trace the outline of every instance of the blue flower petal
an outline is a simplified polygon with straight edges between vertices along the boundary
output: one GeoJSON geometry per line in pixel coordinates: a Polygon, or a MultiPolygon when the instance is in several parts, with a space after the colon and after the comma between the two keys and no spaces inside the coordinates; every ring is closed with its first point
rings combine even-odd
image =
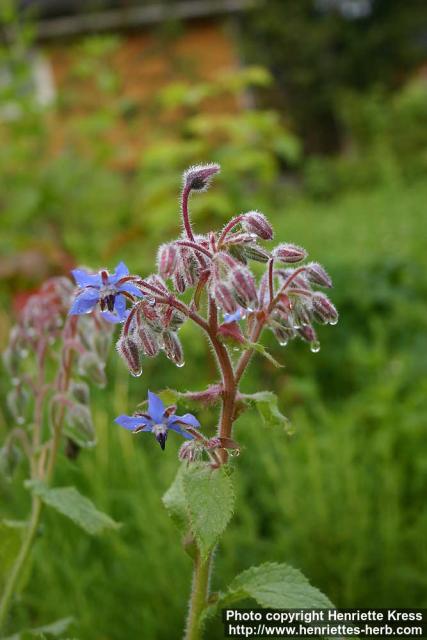
{"type": "Polygon", "coordinates": [[[125,315],[126,311],[126,298],[119,294],[115,296],[114,309],[120,319],[123,319],[125,315]]]}
{"type": "Polygon", "coordinates": [[[224,315],[224,320],[222,321],[226,324],[239,321],[243,318],[243,314],[241,309],[239,309],[233,313],[229,313],[224,315]]]}
{"type": "Polygon", "coordinates": [[[120,262],[117,266],[115,271],[114,273],[109,275],[108,281],[110,284],[114,284],[120,279],[128,275],[129,275],[129,270],[125,264],[124,262],[120,262]]]}
{"type": "Polygon", "coordinates": [[[132,431],[136,428],[140,426],[145,425],[142,431],[151,431],[151,425],[147,424],[148,420],[145,418],[136,416],[120,415],[113,421],[118,424],[124,428],[132,431]]]}
{"type": "Polygon", "coordinates": [[[160,398],[155,394],[148,390],[148,413],[151,417],[154,423],[158,424],[162,423],[165,409],[164,405],[160,398]]]}
{"type": "Polygon", "coordinates": [[[188,439],[192,439],[195,437],[193,436],[181,428],[179,425],[175,424],[169,426],[169,429],[174,431],[183,436],[184,438],[188,439]]]}
{"type": "Polygon", "coordinates": [[[128,313],[127,311],[124,317],[120,317],[116,314],[108,311],[103,311],[102,314],[102,318],[108,322],[112,323],[113,324],[119,324],[123,322],[127,317],[128,313]]]}
{"type": "Polygon", "coordinates": [[[82,293],[77,294],[72,306],[69,311],[69,315],[76,315],[85,314],[93,310],[97,303],[99,299],[99,291],[92,289],[87,288],[87,289],[82,290],[82,293]]]}
{"type": "Polygon", "coordinates": [[[70,272],[73,276],[76,283],[79,287],[94,286],[100,287],[102,283],[100,274],[90,274],[83,270],[75,269],[70,272]]]}
{"type": "Polygon", "coordinates": [[[199,421],[191,414],[188,413],[181,416],[174,415],[169,418],[168,422],[168,426],[172,429],[172,425],[178,424],[182,424],[190,426],[196,428],[200,427],[199,421]]]}
{"type": "Polygon", "coordinates": [[[119,285],[118,287],[118,291],[125,291],[128,293],[137,297],[143,297],[143,293],[139,290],[140,289],[130,282],[126,282],[124,283],[119,285]]]}

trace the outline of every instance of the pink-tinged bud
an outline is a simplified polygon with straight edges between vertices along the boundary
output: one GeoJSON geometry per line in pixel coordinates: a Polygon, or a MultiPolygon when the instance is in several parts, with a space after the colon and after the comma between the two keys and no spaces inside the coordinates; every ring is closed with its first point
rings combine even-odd
{"type": "Polygon", "coordinates": [[[233,293],[239,303],[245,308],[252,305],[256,304],[257,300],[257,293],[254,279],[250,271],[241,267],[240,268],[233,270],[231,274],[231,283],[233,287],[233,293]]]}
{"type": "Polygon", "coordinates": [[[230,339],[235,342],[241,343],[245,343],[245,339],[239,326],[235,321],[231,323],[225,323],[220,325],[218,329],[218,334],[224,338],[230,339]]]}
{"type": "Polygon", "coordinates": [[[304,341],[312,343],[317,341],[317,337],[316,333],[314,329],[311,325],[303,325],[297,329],[298,334],[304,341]]]}
{"type": "Polygon", "coordinates": [[[247,232],[252,233],[261,238],[267,240],[272,240],[274,233],[272,227],[263,214],[256,211],[252,211],[244,214],[241,223],[243,227],[247,232]]]}
{"type": "Polygon", "coordinates": [[[136,312],[137,324],[148,324],[154,331],[158,332],[162,330],[162,325],[161,318],[156,307],[148,302],[145,298],[137,303],[136,308],[136,312]]]}
{"type": "Polygon", "coordinates": [[[264,249],[256,245],[243,246],[243,254],[245,258],[259,262],[263,263],[267,263],[270,258],[270,253],[264,249]]]}
{"type": "Polygon", "coordinates": [[[293,307],[293,316],[296,324],[301,325],[309,325],[312,320],[312,314],[311,301],[301,298],[296,301],[293,307]]]}
{"type": "Polygon", "coordinates": [[[167,278],[171,277],[174,273],[177,261],[177,255],[178,253],[176,245],[171,243],[160,245],[157,256],[157,264],[159,273],[163,278],[167,278]]]}
{"type": "Polygon", "coordinates": [[[152,274],[146,278],[145,279],[148,283],[162,290],[166,293],[168,293],[168,289],[163,279],[160,275],[156,274],[152,274]]]}
{"type": "Polygon", "coordinates": [[[206,406],[210,406],[214,404],[219,401],[223,392],[223,388],[221,384],[213,384],[203,391],[191,392],[187,392],[184,394],[186,399],[196,402],[200,403],[206,406]]]}
{"type": "Polygon", "coordinates": [[[285,263],[294,263],[299,262],[303,260],[307,257],[307,252],[303,248],[293,244],[286,243],[276,247],[272,253],[275,259],[285,263]]]}
{"type": "Polygon", "coordinates": [[[293,329],[281,326],[275,326],[271,328],[280,346],[286,346],[291,339],[295,336],[293,329]]]}
{"type": "Polygon", "coordinates": [[[191,440],[182,444],[179,450],[178,455],[179,460],[188,462],[189,463],[193,463],[201,460],[204,448],[203,444],[196,440],[191,440]]]}
{"type": "Polygon", "coordinates": [[[286,288],[292,289],[296,288],[305,290],[310,292],[311,288],[305,271],[302,271],[296,275],[294,275],[298,269],[279,269],[275,270],[275,274],[281,278],[283,282],[281,283],[289,282],[286,288]]]}
{"type": "Polygon", "coordinates": [[[167,357],[171,360],[179,367],[185,365],[183,351],[181,343],[179,339],[175,333],[169,331],[165,331],[162,335],[163,341],[163,348],[167,357]]]}
{"type": "Polygon", "coordinates": [[[193,250],[186,247],[180,247],[179,259],[178,264],[178,271],[182,276],[188,286],[192,287],[196,285],[197,283],[200,272],[200,268],[198,263],[195,258],[193,250]]]}
{"type": "Polygon", "coordinates": [[[216,303],[221,309],[227,313],[233,313],[237,310],[238,306],[233,294],[232,288],[224,283],[220,282],[213,287],[211,292],[214,299],[216,303]]]}
{"type": "Polygon", "coordinates": [[[338,323],[338,311],[328,297],[323,294],[317,291],[312,298],[312,302],[315,319],[322,323],[326,323],[334,325],[338,323]]]}
{"type": "Polygon", "coordinates": [[[306,265],[306,272],[308,280],[313,283],[322,286],[330,288],[332,287],[332,281],[330,277],[325,270],[320,264],[314,262],[306,265]]]}
{"type": "Polygon", "coordinates": [[[144,354],[149,357],[155,357],[158,353],[160,349],[160,346],[155,333],[150,329],[148,325],[140,324],[134,338],[137,338],[137,341],[144,354]]]}
{"type": "Polygon", "coordinates": [[[136,377],[140,376],[142,372],[140,357],[140,352],[137,343],[131,336],[127,335],[128,336],[121,336],[118,341],[116,347],[119,354],[125,362],[131,374],[136,377]]]}
{"type": "Polygon", "coordinates": [[[173,284],[176,291],[181,294],[184,293],[187,287],[186,281],[181,273],[175,273],[173,277],[173,284]]]}
{"type": "Polygon", "coordinates": [[[196,191],[203,191],[207,189],[214,175],[220,171],[220,165],[213,163],[202,165],[196,165],[191,167],[184,172],[183,176],[184,188],[196,191]]]}
{"type": "Polygon", "coordinates": [[[231,245],[253,244],[254,238],[252,233],[232,233],[234,234],[229,234],[226,238],[225,246],[227,247],[231,245]]]}

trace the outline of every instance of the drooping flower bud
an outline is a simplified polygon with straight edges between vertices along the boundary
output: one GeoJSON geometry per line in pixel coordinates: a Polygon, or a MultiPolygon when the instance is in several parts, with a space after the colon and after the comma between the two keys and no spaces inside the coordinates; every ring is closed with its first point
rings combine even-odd
{"type": "Polygon", "coordinates": [[[253,244],[254,245],[247,245],[243,247],[243,254],[245,258],[259,262],[264,263],[268,262],[270,258],[270,253],[257,245],[253,244]]]}
{"type": "Polygon", "coordinates": [[[173,284],[176,291],[181,294],[185,292],[187,285],[185,279],[181,273],[175,273],[173,277],[173,284]]]}
{"type": "Polygon", "coordinates": [[[177,246],[173,243],[168,243],[160,246],[158,250],[157,257],[157,263],[159,274],[164,278],[169,278],[174,274],[177,261],[177,257],[178,253],[177,246]]]}
{"type": "Polygon", "coordinates": [[[238,305],[233,295],[233,291],[231,287],[223,282],[219,282],[213,287],[211,292],[214,299],[217,304],[221,309],[227,313],[232,313],[236,311],[238,307],[238,305]]]}
{"type": "Polygon", "coordinates": [[[136,341],[144,354],[149,357],[155,357],[159,352],[160,346],[155,333],[147,324],[140,324],[134,334],[135,341],[136,341]]]}
{"type": "Polygon", "coordinates": [[[272,227],[263,214],[259,212],[255,211],[251,211],[244,214],[241,223],[244,229],[249,232],[254,234],[259,237],[266,240],[272,240],[274,233],[272,227]]]}
{"type": "Polygon", "coordinates": [[[220,165],[213,163],[207,164],[195,165],[186,170],[183,175],[184,188],[196,191],[203,191],[207,189],[214,175],[220,171],[220,165]]]}
{"type": "Polygon", "coordinates": [[[278,325],[274,325],[271,329],[275,336],[280,346],[286,346],[288,343],[295,335],[294,331],[290,327],[286,327],[278,325]]]}
{"type": "Polygon", "coordinates": [[[118,352],[125,362],[131,374],[136,377],[139,377],[142,373],[140,357],[140,352],[137,344],[131,335],[122,335],[119,339],[116,346],[118,352]]]}
{"type": "Polygon", "coordinates": [[[327,296],[317,291],[312,298],[313,309],[315,317],[319,322],[326,323],[334,325],[338,323],[338,311],[332,303],[327,296]]]}
{"type": "Polygon", "coordinates": [[[330,277],[325,270],[320,264],[314,262],[306,265],[306,272],[308,280],[313,283],[322,286],[330,288],[332,287],[332,281],[330,277]]]}
{"type": "Polygon", "coordinates": [[[311,325],[303,325],[297,329],[298,334],[304,341],[308,342],[313,343],[317,342],[317,337],[316,333],[314,329],[311,325]]]}
{"type": "Polygon", "coordinates": [[[303,248],[293,244],[286,243],[278,246],[272,252],[274,257],[278,260],[285,263],[294,263],[299,262],[303,260],[307,257],[307,252],[303,248]]]}
{"type": "Polygon", "coordinates": [[[203,446],[196,440],[192,440],[186,442],[182,444],[179,450],[178,455],[179,460],[184,461],[191,463],[199,461],[202,457],[203,451],[203,446]]]}
{"type": "Polygon", "coordinates": [[[232,270],[230,281],[233,287],[233,293],[239,304],[245,308],[249,307],[257,303],[257,293],[254,279],[249,270],[242,267],[232,270]]]}
{"type": "Polygon", "coordinates": [[[183,351],[181,343],[179,339],[175,333],[170,331],[164,331],[162,335],[163,341],[163,348],[167,357],[171,360],[179,367],[181,367],[185,364],[183,351]]]}

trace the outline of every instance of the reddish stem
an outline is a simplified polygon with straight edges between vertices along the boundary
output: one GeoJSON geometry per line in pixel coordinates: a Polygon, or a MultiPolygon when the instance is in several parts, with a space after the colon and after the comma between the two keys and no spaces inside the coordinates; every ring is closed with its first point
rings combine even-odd
{"type": "Polygon", "coordinates": [[[192,230],[189,214],[188,204],[189,196],[191,191],[191,187],[185,186],[182,192],[181,204],[182,216],[184,226],[187,236],[190,241],[194,241],[194,236],[192,230]]]}
{"type": "Polygon", "coordinates": [[[239,215],[234,218],[226,225],[221,234],[218,242],[218,246],[220,246],[224,241],[227,235],[232,229],[235,226],[240,222],[244,215],[245,214],[241,214],[239,215]]]}

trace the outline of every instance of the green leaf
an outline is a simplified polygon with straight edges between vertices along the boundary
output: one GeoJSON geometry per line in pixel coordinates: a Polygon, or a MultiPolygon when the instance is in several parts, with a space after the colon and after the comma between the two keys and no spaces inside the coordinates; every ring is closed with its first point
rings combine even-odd
{"type": "Polygon", "coordinates": [[[29,481],[25,484],[34,494],[40,497],[43,502],[69,518],[88,533],[94,535],[101,533],[105,528],[117,529],[121,525],[105,514],[96,509],[95,505],[87,498],[81,495],[75,487],[50,488],[40,481],[29,481]]]}
{"type": "Polygon", "coordinates": [[[5,640],[25,640],[26,638],[43,637],[41,638],[50,637],[58,637],[65,632],[74,621],[73,617],[68,617],[56,621],[47,625],[40,627],[30,629],[26,629],[6,638],[5,640]]]}
{"type": "Polygon", "coordinates": [[[326,596],[309,582],[305,576],[298,570],[286,564],[266,563],[256,567],[252,567],[235,577],[226,592],[221,594],[215,604],[205,610],[203,618],[205,620],[213,615],[222,608],[226,607],[239,600],[250,598],[254,599],[261,607],[283,609],[294,608],[298,609],[311,608],[333,608],[334,606],[326,596]]]}
{"type": "Polygon", "coordinates": [[[248,404],[253,405],[256,407],[265,426],[271,426],[284,428],[288,435],[293,435],[293,430],[291,424],[287,417],[282,414],[278,407],[278,398],[272,391],[262,391],[252,394],[242,394],[241,399],[248,404]]]}
{"type": "Polygon", "coordinates": [[[278,362],[267,350],[262,344],[258,343],[251,342],[246,340],[243,346],[247,349],[251,349],[259,353],[272,363],[275,367],[280,368],[284,366],[278,362]]]}
{"type": "Polygon", "coordinates": [[[167,510],[169,515],[177,527],[183,535],[187,533],[190,523],[183,483],[183,478],[187,470],[186,464],[182,464],[180,467],[172,484],[162,498],[163,503],[167,510]]]}
{"type": "Polygon", "coordinates": [[[231,479],[228,470],[223,466],[218,469],[212,469],[209,465],[199,466],[192,465],[183,476],[183,486],[187,509],[190,515],[191,528],[197,542],[202,558],[206,558],[211,549],[215,546],[231,518],[234,506],[234,493],[231,479]]]}
{"type": "Polygon", "coordinates": [[[12,526],[7,522],[3,520],[4,521],[0,521],[0,591],[3,586],[8,576],[19,550],[21,542],[21,533],[18,527],[12,526]]]}

